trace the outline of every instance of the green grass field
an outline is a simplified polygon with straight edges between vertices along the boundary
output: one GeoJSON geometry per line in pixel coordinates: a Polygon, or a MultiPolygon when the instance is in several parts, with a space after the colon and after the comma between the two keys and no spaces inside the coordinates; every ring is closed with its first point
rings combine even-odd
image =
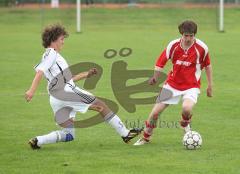
{"type": "MultiPolygon", "coordinates": [[[[239,102],[240,97],[239,76],[239,65],[240,9],[225,9],[225,33],[219,33],[216,29],[216,9],[119,9],[115,10],[90,8],[82,10],[82,34],[75,33],[75,10],[46,10],[42,18],[40,10],[25,10],[10,8],[0,8],[0,49],[1,53],[0,60],[0,119],[0,174],[27,173],[40,173],[44,174],[57,173],[75,174],[80,173],[105,173],[118,174],[129,173],[198,174],[235,174],[240,173],[240,141],[239,134],[240,116],[239,102]],[[63,23],[70,32],[70,36],[65,42],[65,48],[62,52],[70,64],[88,61],[96,63],[103,67],[103,75],[96,88],[90,91],[96,95],[112,100],[119,104],[113,94],[111,87],[111,67],[113,62],[123,60],[128,63],[128,69],[133,70],[152,69],[156,58],[169,41],[179,36],[177,26],[183,19],[194,19],[199,25],[199,31],[197,36],[208,44],[214,71],[214,97],[210,99],[206,97],[206,80],[204,71],[202,77],[202,93],[194,110],[193,129],[199,131],[203,138],[203,147],[195,151],[184,150],[181,141],[183,134],[180,128],[156,128],[152,143],[143,147],[136,147],[124,144],[112,128],[104,123],[85,129],[77,129],[75,142],[63,143],[44,146],[40,151],[32,151],[27,144],[28,139],[58,129],[54,122],[53,115],[46,92],[46,81],[42,82],[31,103],[26,103],[23,97],[24,93],[28,88],[34,75],[33,66],[39,62],[43,51],[41,45],[40,34],[43,25],[59,22],[63,23]],[[116,57],[112,59],[107,59],[102,55],[106,49],[113,48],[118,50],[124,47],[129,47],[133,49],[133,54],[126,58],[116,57]]],[[[153,105],[137,105],[136,113],[129,113],[119,106],[120,110],[117,114],[124,120],[145,120],[153,105]]],[[[170,122],[180,120],[181,106],[177,105],[170,108],[162,114],[161,120],[170,122]]],[[[78,115],[78,119],[89,117],[92,114],[78,115]]],[[[138,83],[138,80],[132,80],[131,83],[138,83]]],[[[154,94],[145,94],[146,98],[154,94]]],[[[164,72],[169,71],[169,64],[164,72]]]]}

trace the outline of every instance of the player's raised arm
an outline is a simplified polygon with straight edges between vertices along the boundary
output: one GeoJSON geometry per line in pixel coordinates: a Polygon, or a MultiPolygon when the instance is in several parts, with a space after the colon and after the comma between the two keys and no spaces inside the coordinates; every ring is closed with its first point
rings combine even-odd
{"type": "Polygon", "coordinates": [[[79,73],[79,74],[73,76],[72,80],[75,82],[76,81],[78,81],[82,79],[88,78],[96,74],[97,74],[97,69],[96,68],[92,68],[88,71],[79,73]]]}
{"type": "Polygon", "coordinates": [[[213,95],[213,85],[212,70],[212,66],[210,65],[205,68],[206,72],[207,80],[208,81],[207,94],[208,97],[212,97],[213,95]]]}
{"type": "Polygon", "coordinates": [[[33,80],[30,88],[26,91],[25,96],[25,98],[27,102],[31,101],[32,97],[34,96],[35,92],[37,89],[37,88],[39,85],[43,75],[43,72],[39,70],[40,71],[37,71],[33,80]]]}

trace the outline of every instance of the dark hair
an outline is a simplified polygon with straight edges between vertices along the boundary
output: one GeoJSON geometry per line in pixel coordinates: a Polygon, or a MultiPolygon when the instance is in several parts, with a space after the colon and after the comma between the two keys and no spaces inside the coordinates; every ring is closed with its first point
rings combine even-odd
{"type": "Polygon", "coordinates": [[[52,42],[56,41],[59,37],[63,35],[65,38],[68,37],[68,34],[64,27],[59,24],[54,24],[56,25],[53,25],[46,27],[42,33],[42,46],[43,44],[44,48],[47,48],[52,42]]]}
{"type": "Polygon", "coordinates": [[[188,20],[184,21],[178,26],[178,27],[180,34],[186,33],[193,34],[195,35],[197,32],[197,24],[195,22],[188,20]]]}

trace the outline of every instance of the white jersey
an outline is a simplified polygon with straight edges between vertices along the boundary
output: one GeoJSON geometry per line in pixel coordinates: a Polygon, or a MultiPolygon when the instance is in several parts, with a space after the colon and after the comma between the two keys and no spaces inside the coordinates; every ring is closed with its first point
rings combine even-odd
{"type": "MultiPolygon", "coordinates": [[[[69,67],[69,66],[64,58],[56,51],[52,48],[47,48],[42,57],[42,59],[40,63],[34,67],[36,71],[40,70],[44,72],[44,75],[48,82],[48,87],[49,85],[49,83],[58,75],[62,73],[65,69],[69,67]]],[[[74,86],[75,86],[74,82],[71,80],[67,83],[69,83],[74,86]]]]}
{"type": "MultiPolygon", "coordinates": [[[[67,81],[63,91],[75,93],[79,100],[79,102],[75,102],[71,100],[60,99],[55,97],[57,96],[52,96],[48,88],[48,91],[50,95],[50,103],[52,108],[55,114],[59,109],[61,109],[66,107],[70,107],[74,110],[70,113],[70,117],[74,117],[76,113],[76,112],[80,112],[85,113],[94,101],[96,97],[92,95],[92,94],[85,90],[81,89],[75,85],[72,79],[68,81],[67,81]]],[[[54,80],[59,74],[63,77],[63,72],[66,68],[70,67],[69,66],[64,58],[57,52],[52,48],[47,48],[44,54],[43,54],[41,62],[37,65],[35,66],[35,70],[38,71],[40,70],[44,72],[44,76],[48,81],[48,87],[52,80],[54,81],[54,80]]]]}

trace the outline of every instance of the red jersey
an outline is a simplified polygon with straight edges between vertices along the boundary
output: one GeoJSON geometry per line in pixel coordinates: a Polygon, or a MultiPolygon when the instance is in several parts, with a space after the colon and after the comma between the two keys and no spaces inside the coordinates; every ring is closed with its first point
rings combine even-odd
{"type": "Polygon", "coordinates": [[[195,40],[192,46],[186,50],[182,48],[180,43],[182,39],[177,39],[170,42],[167,47],[162,53],[158,59],[156,63],[155,71],[156,70],[163,68],[169,59],[170,59],[173,65],[172,69],[169,73],[166,82],[167,83],[174,88],[178,90],[186,90],[192,88],[200,88],[200,82],[201,72],[203,68],[208,66],[209,64],[210,66],[210,58],[208,53],[208,49],[207,45],[198,39],[195,39],[195,40]]]}

